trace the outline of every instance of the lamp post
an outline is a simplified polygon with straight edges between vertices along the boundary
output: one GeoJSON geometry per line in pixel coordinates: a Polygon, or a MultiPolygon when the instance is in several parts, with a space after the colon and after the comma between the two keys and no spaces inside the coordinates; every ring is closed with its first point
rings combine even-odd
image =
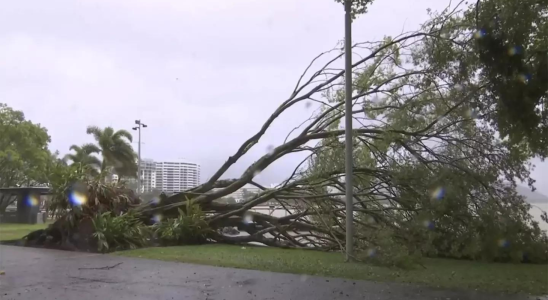
{"type": "Polygon", "coordinates": [[[147,125],[143,123],[139,120],[135,120],[135,124],[138,125],[134,127],[131,129],[139,131],[138,132],[138,182],[137,180],[138,186],[138,194],[142,193],[141,192],[141,127],[146,129],[147,125]]]}
{"type": "Polygon", "coordinates": [[[352,183],[353,167],[353,155],[352,118],[352,55],[351,32],[352,18],[351,14],[352,6],[352,0],[344,0],[345,14],[345,185],[346,219],[346,260],[349,261],[352,259],[353,247],[353,187],[352,183]]]}

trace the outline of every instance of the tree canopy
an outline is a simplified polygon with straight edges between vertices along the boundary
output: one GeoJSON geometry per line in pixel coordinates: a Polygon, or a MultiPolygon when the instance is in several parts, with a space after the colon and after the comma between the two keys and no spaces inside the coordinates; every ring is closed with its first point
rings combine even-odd
{"type": "MultiPolygon", "coordinates": [[[[0,103],[0,187],[33,186],[48,183],[47,170],[53,156],[48,147],[50,140],[47,130],[39,124],[35,124],[30,121],[25,119],[23,112],[15,110],[5,104],[0,103]]],[[[4,200],[0,202],[0,210],[4,210],[8,203],[12,201],[0,195],[4,200]]]]}
{"type": "Polygon", "coordinates": [[[120,130],[116,131],[111,127],[107,127],[103,129],[95,126],[91,126],[87,128],[87,133],[93,136],[97,143],[103,158],[101,168],[102,171],[108,171],[109,168],[120,177],[137,177],[137,168],[136,155],[130,143],[132,142],[132,136],[127,130],[120,130]]]}
{"type": "Polygon", "coordinates": [[[80,164],[89,167],[90,175],[98,175],[102,164],[100,160],[92,154],[100,153],[100,148],[93,144],[85,144],[81,146],[73,145],[69,149],[75,152],[73,153],[67,154],[64,158],[65,161],[70,161],[74,164],[80,164]]]}

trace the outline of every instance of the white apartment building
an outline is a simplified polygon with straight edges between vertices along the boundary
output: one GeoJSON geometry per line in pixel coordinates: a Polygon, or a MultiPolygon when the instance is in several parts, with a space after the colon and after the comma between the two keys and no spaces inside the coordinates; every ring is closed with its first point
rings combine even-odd
{"type": "Polygon", "coordinates": [[[145,193],[150,192],[156,188],[156,174],[157,170],[156,166],[156,162],[150,159],[145,159],[141,161],[141,176],[140,174],[141,180],[141,193],[145,193]]]}
{"type": "Polygon", "coordinates": [[[146,193],[155,190],[160,190],[168,194],[180,192],[197,186],[200,182],[200,165],[194,163],[183,161],[158,162],[148,159],[141,160],[141,193],[146,193]]]}
{"type": "Polygon", "coordinates": [[[177,193],[197,186],[200,182],[200,167],[198,164],[184,161],[171,161],[169,162],[156,162],[156,189],[159,189],[166,193],[177,193]]]}

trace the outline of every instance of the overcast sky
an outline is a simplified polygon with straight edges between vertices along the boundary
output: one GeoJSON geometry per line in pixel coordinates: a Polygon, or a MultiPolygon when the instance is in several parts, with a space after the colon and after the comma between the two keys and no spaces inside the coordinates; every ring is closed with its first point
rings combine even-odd
{"type": "MultiPolygon", "coordinates": [[[[160,161],[180,158],[199,163],[202,167],[202,180],[206,180],[243,142],[258,130],[262,123],[290,93],[302,71],[317,54],[334,47],[343,37],[343,7],[330,0],[115,0],[20,0],[4,1],[0,10],[0,101],[24,112],[28,118],[47,127],[52,138],[51,148],[65,154],[71,144],[80,144],[93,141],[84,133],[88,125],[130,130],[136,118],[150,126],[143,131],[142,157],[160,161]]],[[[366,14],[354,23],[354,41],[373,41],[388,35],[417,28],[419,24],[427,19],[426,8],[440,9],[448,3],[444,0],[377,0],[366,14]]],[[[269,146],[281,143],[294,122],[302,121],[311,113],[303,106],[295,109],[268,132],[256,149],[228,172],[228,177],[239,176],[245,167],[267,151],[269,146]]],[[[259,180],[266,184],[277,183],[286,177],[299,158],[290,157],[270,167],[261,174],[259,180]]],[[[548,165],[539,163],[534,174],[540,191],[548,195],[547,177],[548,165]]]]}

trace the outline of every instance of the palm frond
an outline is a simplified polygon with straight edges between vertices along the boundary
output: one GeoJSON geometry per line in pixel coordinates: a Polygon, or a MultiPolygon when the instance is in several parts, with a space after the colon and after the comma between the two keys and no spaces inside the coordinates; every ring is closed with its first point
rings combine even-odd
{"type": "Polygon", "coordinates": [[[116,141],[121,140],[121,138],[125,137],[129,142],[132,142],[132,135],[129,131],[125,130],[119,130],[115,132],[112,137],[112,140],[116,142],[116,141]]]}
{"type": "Polygon", "coordinates": [[[86,143],[88,144],[85,144],[80,147],[82,151],[86,153],[86,154],[99,153],[101,152],[101,150],[97,145],[90,143],[86,143]]]}
{"type": "Polygon", "coordinates": [[[86,131],[88,135],[89,134],[93,135],[95,140],[99,142],[101,139],[102,134],[103,136],[103,130],[96,126],[88,126],[86,131]]]}

